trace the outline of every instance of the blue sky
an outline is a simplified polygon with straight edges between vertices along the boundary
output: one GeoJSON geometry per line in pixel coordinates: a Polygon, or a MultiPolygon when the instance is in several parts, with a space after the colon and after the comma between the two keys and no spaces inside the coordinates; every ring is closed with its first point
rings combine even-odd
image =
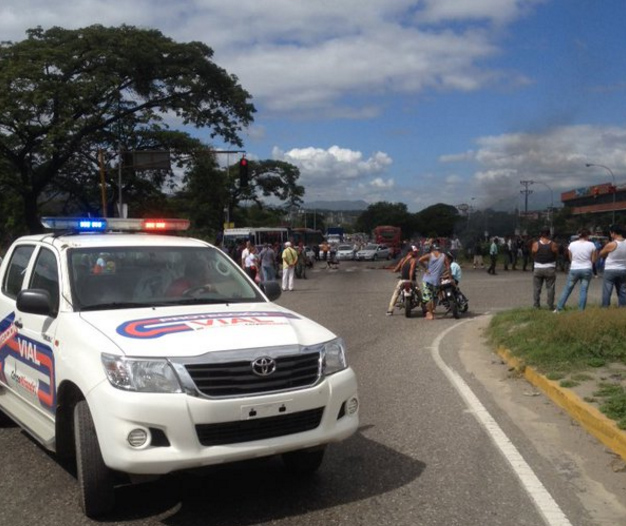
{"type": "MultiPolygon", "coordinates": [[[[523,206],[520,180],[534,180],[528,207],[532,209],[559,203],[562,190],[612,181],[610,171],[602,167],[586,168],[585,163],[602,164],[612,171],[619,186],[626,182],[626,2],[619,0],[246,0],[227,2],[220,0],[80,0],[4,0],[0,5],[0,39],[18,41],[25,37],[25,30],[34,26],[76,28],[98,23],[109,26],[124,24],[155,28],[177,41],[200,40],[215,49],[214,61],[236,76],[253,97],[257,111],[254,124],[242,135],[249,158],[285,160],[299,167],[306,191],[305,202],[323,199],[404,202],[412,213],[439,202],[455,205],[468,203],[477,208],[523,206]]],[[[209,130],[193,130],[194,134],[219,149],[225,145],[209,141],[209,130]]]]}

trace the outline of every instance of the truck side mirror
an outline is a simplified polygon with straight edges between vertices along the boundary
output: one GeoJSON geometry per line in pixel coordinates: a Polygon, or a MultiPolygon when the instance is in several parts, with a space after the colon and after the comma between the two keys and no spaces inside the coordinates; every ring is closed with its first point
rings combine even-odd
{"type": "Polygon", "coordinates": [[[42,289],[26,289],[20,291],[17,296],[16,303],[17,310],[27,313],[49,316],[54,316],[51,297],[49,291],[42,289]]]}

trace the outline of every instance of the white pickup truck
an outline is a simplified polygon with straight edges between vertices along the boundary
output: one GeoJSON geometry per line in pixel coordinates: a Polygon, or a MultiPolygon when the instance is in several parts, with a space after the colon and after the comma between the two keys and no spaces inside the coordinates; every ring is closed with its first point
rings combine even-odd
{"type": "Polygon", "coordinates": [[[187,228],[186,220],[161,220],[45,218],[41,221],[52,232],[20,238],[11,246],[0,266],[0,409],[60,459],[75,461],[83,511],[90,517],[103,515],[113,509],[116,484],[214,464],[281,454],[286,468],[303,474],[319,468],[327,444],[348,438],[358,427],[359,402],[355,374],[347,364],[343,340],[311,320],[271,302],[281,295],[279,283],[269,281],[258,286],[220,250],[203,241],[166,233],[187,228]]]}

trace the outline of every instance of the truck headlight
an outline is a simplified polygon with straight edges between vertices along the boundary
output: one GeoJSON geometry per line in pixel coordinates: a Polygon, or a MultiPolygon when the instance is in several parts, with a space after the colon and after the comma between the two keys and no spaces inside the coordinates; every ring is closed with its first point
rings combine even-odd
{"type": "Polygon", "coordinates": [[[130,358],[106,354],[102,354],[101,357],[108,380],[114,387],[129,391],[161,393],[181,393],[182,389],[180,383],[169,362],[163,359],[144,359],[130,358]]]}
{"type": "Polygon", "coordinates": [[[338,338],[323,345],[322,354],[322,373],[325,375],[329,375],[345,369],[347,366],[345,355],[345,345],[343,339],[338,338]]]}

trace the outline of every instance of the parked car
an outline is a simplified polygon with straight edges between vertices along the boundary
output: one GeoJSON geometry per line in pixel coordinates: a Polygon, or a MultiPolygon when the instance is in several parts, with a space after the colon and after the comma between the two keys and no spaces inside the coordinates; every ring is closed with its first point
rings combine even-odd
{"type": "Polygon", "coordinates": [[[356,252],[353,245],[349,244],[340,244],[337,248],[337,260],[354,260],[356,252]]]}
{"type": "Polygon", "coordinates": [[[356,260],[370,260],[375,261],[379,259],[391,259],[391,253],[390,249],[386,245],[380,244],[368,244],[363,248],[356,253],[356,260]]]}

